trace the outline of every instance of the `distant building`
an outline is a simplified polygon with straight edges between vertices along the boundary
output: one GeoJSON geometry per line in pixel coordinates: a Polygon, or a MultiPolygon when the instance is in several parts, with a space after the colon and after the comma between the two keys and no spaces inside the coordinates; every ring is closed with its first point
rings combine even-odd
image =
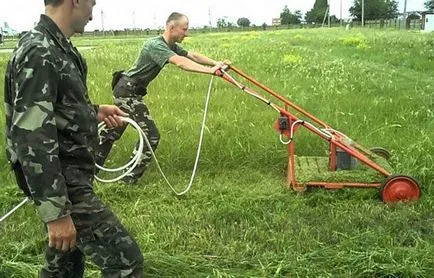
{"type": "Polygon", "coordinates": [[[421,27],[422,31],[427,32],[433,32],[434,30],[434,11],[427,11],[421,13],[422,17],[421,22],[421,27]]]}
{"type": "Polygon", "coordinates": [[[414,19],[421,18],[422,14],[422,11],[408,11],[404,14],[405,13],[398,13],[396,18],[400,20],[408,19],[409,18],[414,19]]]}
{"type": "Polygon", "coordinates": [[[273,18],[272,21],[272,26],[280,26],[281,24],[281,19],[279,18],[273,18]]]}

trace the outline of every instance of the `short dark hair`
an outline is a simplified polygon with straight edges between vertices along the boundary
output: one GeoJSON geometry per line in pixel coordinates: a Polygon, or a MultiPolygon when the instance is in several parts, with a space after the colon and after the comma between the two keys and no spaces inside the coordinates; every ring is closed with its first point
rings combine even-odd
{"type": "Polygon", "coordinates": [[[184,17],[187,18],[187,16],[181,13],[175,12],[174,12],[170,14],[166,21],[166,25],[167,24],[172,21],[177,21],[184,17]]]}
{"type": "Polygon", "coordinates": [[[50,5],[53,6],[58,6],[63,3],[64,0],[44,0],[45,7],[46,6],[50,5]]]}

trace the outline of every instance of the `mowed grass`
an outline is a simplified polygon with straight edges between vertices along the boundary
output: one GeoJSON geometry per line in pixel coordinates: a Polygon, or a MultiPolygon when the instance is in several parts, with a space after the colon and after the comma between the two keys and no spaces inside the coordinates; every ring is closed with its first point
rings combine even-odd
{"type": "MultiPolygon", "coordinates": [[[[145,256],[146,277],[432,277],[434,273],[434,214],[433,210],[434,166],[434,87],[433,83],[434,35],[414,32],[368,30],[316,29],[237,33],[196,34],[182,43],[185,48],[219,59],[230,59],[234,65],[330,125],[366,147],[380,146],[388,149],[393,155],[391,162],[396,174],[410,175],[420,183],[423,197],[416,203],[388,206],[380,201],[378,189],[314,190],[300,193],[288,190],[286,181],[287,147],[281,144],[272,125],[279,115],[273,109],[220,79],[214,80],[202,151],[196,178],[190,191],[182,197],[176,197],[163,180],[154,163],[137,186],[97,183],[94,188],[104,201],[109,204],[137,240],[145,256]]],[[[150,86],[145,100],[160,130],[162,139],[156,154],[167,176],[179,192],[188,184],[195,156],[205,99],[210,76],[185,72],[169,64],[150,86]]],[[[20,209],[0,226],[0,277],[36,277],[43,262],[44,230],[32,205],[20,209]]],[[[94,47],[82,51],[89,65],[89,92],[95,103],[111,103],[110,81],[112,71],[128,68],[135,59],[144,39],[74,38],[75,45],[94,47]]],[[[4,155],[0,158],[2,185],[0,192],[0,215],[4,214],[21,200],[22,196],[16,187],[4,155]]],[[[329,146],[302,129],[295,137],[297,154],[301,156],[325,156],[329,146]]],[[[111,155],[108,164],[114,166],[127,161],[136,141],[134,130],[128,130],[111,155]]],[[[3,76],[8,54],[0,54],[0,75],[3,76]]],[[[89,263],[86,277],[99,277],[95,266],[89,263]]]]}

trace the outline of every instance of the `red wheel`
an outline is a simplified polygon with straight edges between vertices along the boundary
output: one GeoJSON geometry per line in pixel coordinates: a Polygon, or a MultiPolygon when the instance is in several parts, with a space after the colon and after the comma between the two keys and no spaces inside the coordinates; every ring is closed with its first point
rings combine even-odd
{"type": "Polygon", "coordinates": [[[412,178],[408,176],[398,175],[392,175],[387,178],[383,183],[380,190],[381,198],[385,203],[393,203],[401,201],[415,201],[419,199],[421,194],[420,188],[417,182],[412,178]]]}

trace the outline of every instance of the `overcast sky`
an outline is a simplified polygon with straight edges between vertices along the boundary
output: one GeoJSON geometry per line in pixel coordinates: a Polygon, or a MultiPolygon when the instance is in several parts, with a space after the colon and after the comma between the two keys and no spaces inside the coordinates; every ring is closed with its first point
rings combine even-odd
{"type": "MultiPolygon", "coordinates": [[[[312,8],[315,0],[216,0],[159,0],[155,1],[139,0],[98,0],[94,10],[94,20],[87,25],[86,30],[102,29],[103,24],[105,30],[129,28],[154,28],[163,26],[167,17],[171,12],[176,11],[186,14],[189,18],[191,27],[209,25],[209,20],[215,27],[217,19],[224,17],[229,21],[235,23],[239,17],[247,17],[253,24],[260,25],[264,23],[271,24],[272,18],[279,17],[280,13],[286,4],[291,11],[300,10],[304,13],[312,8]]],[[[44,13],[44,5],[42,0],[3,0],[0,9],[0,25],[3,26],[3,22],[8,22],[9,26],[19,31],[28,30],[39,20],[39,14],[44,13]]],[[[350,17],[348,11],[354,0],[330,0],[331,13],[340,18],[340,8],[342,2],[342,18],[350,17]]],[[[418,10],[424,10],[423,4],[425,0],[407,0],[407,11],[418,10]]],[[[399,0],[399,11],[403,12],[404,0],[399,0]]]]}

